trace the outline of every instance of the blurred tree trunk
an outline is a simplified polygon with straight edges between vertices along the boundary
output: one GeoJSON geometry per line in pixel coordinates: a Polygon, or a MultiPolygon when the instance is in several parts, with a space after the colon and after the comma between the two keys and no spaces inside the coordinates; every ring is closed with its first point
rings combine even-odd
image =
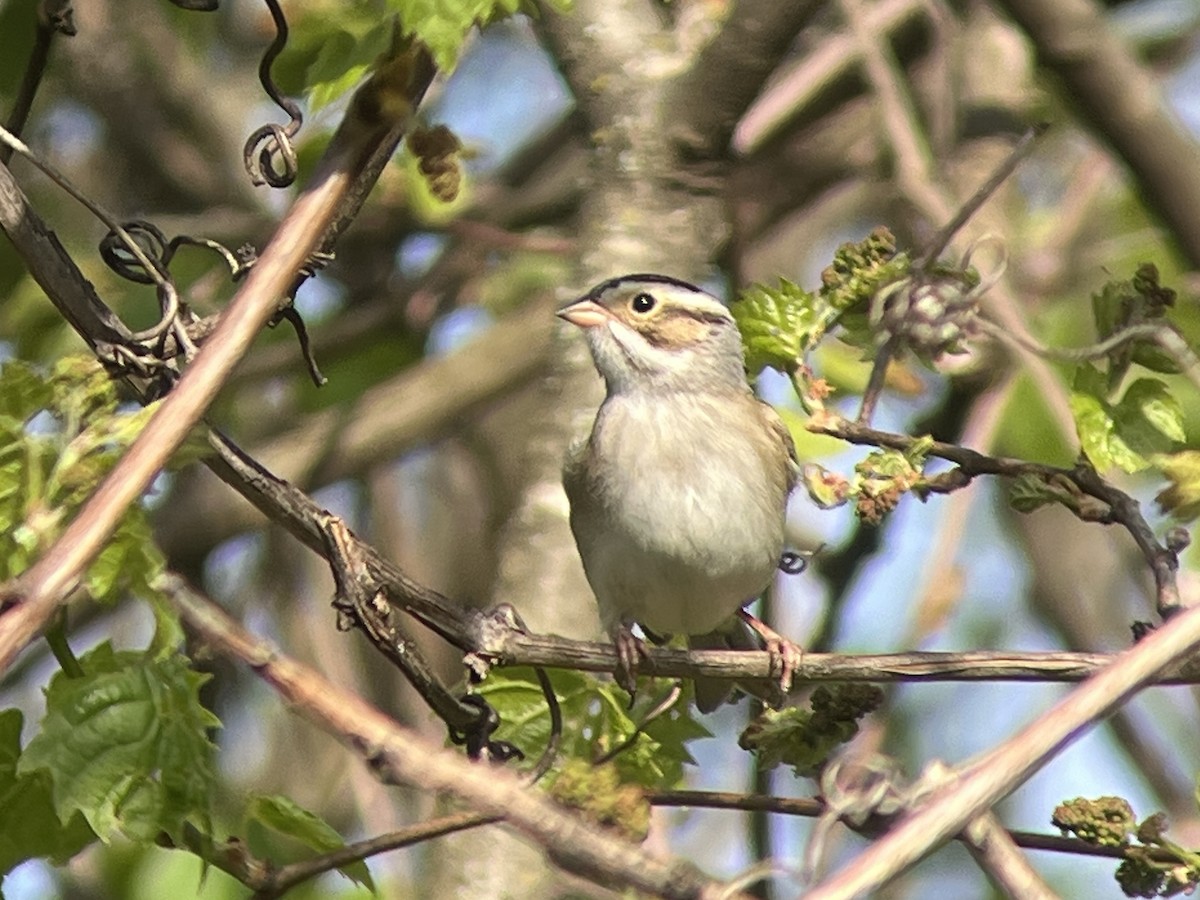
{"type": "MultiPolygon", "coordinates": [[[[562,288],[562,299],[580,294],[600,280],[631,272],[662,272],[686,279],[700,279],[729,232],[718,179],[708,178],[701,188],[679,176],[688,170],[669,137],[670,105],[664,102],[684,56],[642,3],[590,0],[577,4],[571,15],[548,17],[546,38],[561,61],[594,142],[578,231],[578,279],[562,288]]],[[[513,604],[532,630],[593,639],[601,633],[593,596],[585,580],[568,523],[568,505],[561,484],[561,463],[570,440],[587,432],[604,391],[583,342],[573,328],[564,324],[555,334],[551,365],[540,387],[540,411],[523,450],[526,479],[513,512],[500,533],[497,583],[492,602],[513,604]]],[[[559,877],[542,862],[540,851],[494,829],[485,837],[470,833],[446,839],[456,845],[437,857],[428,895],[463,898],[552,896],[559,877]]]]}

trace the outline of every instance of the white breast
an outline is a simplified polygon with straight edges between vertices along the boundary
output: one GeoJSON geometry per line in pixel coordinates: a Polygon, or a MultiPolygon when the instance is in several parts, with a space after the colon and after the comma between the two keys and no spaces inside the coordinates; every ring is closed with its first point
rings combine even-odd
{"type": "Polygon", "coordinates": [[[696,634],[713,630],[766,588],[782,553],[786,492],[749,434],[721,427],[713,404],[730,401],[701,394],[659,398],[616,396],[607,401],[598,417],[593,438],[600,455],[616,464],[586,478],[567,473],[565,480],[572,504],[572,521],[583,562],[607,625],[627,617],[659,632],[696,634]]]}

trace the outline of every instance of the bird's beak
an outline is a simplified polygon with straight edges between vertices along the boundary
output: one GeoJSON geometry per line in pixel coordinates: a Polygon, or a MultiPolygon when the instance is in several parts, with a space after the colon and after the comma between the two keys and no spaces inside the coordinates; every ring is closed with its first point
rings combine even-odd
{"type": "Polygon", "coordinates": [[[610,315],[606,309],[593,301],[586,299],[579,299],[556,311],[557,315],[568,322],[582,328],[592,328],[603,324],[610,319],[610,315]]]}

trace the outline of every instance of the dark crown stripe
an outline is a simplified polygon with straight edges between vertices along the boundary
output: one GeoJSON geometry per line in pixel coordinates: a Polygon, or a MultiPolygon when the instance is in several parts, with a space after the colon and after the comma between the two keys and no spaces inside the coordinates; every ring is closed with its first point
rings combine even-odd
{"type": "Polygon", "coordinates": [[[586,294],[585,299],[595,300],[608,291],[629,283],[645,283],[664,284],[686,289],[698,293],[704,293],[701,289],[690,283],[667,275],[648,273],[636,273],[625,275],[610,279],[599,284],[586,294]]]}

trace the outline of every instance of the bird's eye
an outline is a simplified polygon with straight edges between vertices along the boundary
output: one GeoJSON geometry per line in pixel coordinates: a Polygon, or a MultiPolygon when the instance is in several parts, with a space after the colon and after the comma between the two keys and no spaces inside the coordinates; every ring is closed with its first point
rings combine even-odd
{"type": "Polygon", "coordinates": [[[654,297],[647,293],[643,292],[637,294],[632,298],[631,307],[635,313],[644,314],[649,312],[656,306],[656,301],[654,297]]]}

